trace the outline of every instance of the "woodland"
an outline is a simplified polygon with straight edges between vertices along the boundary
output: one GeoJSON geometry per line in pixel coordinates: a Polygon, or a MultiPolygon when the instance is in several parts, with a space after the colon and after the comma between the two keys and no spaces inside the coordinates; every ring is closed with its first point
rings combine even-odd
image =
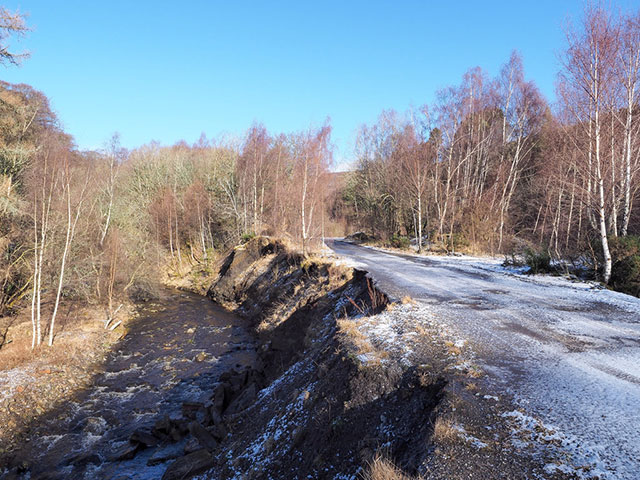
{"type": "MultiPolygon", "coordinates": [[[[109,328],[122,303],[150,296],[155,282],[164,275],[181,275],[195,268],[210,269],[222,251],[257,234],[285,237],[307,253],[319,246],[324,236],[340,236],[359,231],[390,245],[428,250],[482,254],[525,255],[548,266],[562,262],[583,268],[606,285],[636,295],[640,294],[640,213],[636,207],[640,194],[640,12],[624,16],[593,6],[576,25],[568,27],[557,80],[557,103],[550,104],[525,74],[522,57],[515,51],[494,78],[477,66],[468,70],[457,84],[439,90],[433,103],[407,112],[383,111],[375,124],[362,126],[357,135],[353,168],[350,172],[332,173],[331,121],[292,133],[269,132],[261,123],[252,124],[240,140],[201,138],[195,145],[182,142],[168,147],[154,142],[127,151],[115,133],[100,151],[79,151],[70,135],[64,131],[45,94],[23,84],[0,83],[0,317],[27,311],[31,321],[32,347],[52,343],[61,303],[77,301],[99,306],[105,311],[104,328],[109,328]]],[[[23,17],[2,8],[0,12],[0,59],[7,68],[27,59],[9,50],[9,38],[29,32],[23,17]]]]}

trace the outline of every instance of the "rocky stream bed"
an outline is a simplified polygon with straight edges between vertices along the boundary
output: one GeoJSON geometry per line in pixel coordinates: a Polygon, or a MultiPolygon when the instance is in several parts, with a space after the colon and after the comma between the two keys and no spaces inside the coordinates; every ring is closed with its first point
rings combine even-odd
{"type": "Polygon", "coordinates": [[[206,298],[196,294],[167,290],[160,300],[144,307],[139,316],[129,326],[128,332],[108,357],[101,373],[97,374],[91,387],[78,394],[73,400],[62,403],[30,429],[28,440],[0,470],[0,478],[59,479],[65,478],[82,479],[156,479],[162,477],[172,459],[202,448],[194,438],[198,434],[187,420],[196,414],[197,407],[210,401],[211,389],[222,373],[242,368],[252,363],[255,356],[253,339],[247,321],[226,311],[206,298]],[[182,419],[178,423],[169,419],[182,419]]]}

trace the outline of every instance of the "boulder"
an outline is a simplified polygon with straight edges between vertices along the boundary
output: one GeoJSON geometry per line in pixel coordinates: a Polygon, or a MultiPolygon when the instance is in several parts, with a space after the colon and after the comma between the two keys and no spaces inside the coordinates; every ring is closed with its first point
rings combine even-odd
{"type": "Polygon", "coordinates": [[[241,394],[232,401],[224,413],[228,414],[233,415],[243,411],[250,407],[255,401],[257,397],[257,391],[255,383],[251,383],[241,394]]]}
{"type": "Polygon", "coordinates": [[[131,443],[136,443],[141,445],[145,447],[154,447],[159,445],[160,441],[157,437],[152,434],[152,432],[144,429],[136,429],[132,434],[129,439],[131,443]]]}
{"type": "Polygon", "coordinates": [[[162,480],[182,480],[203,472],[214,466],[215,462],[213,456],[205,449],[201,449],[179,458],[174,461],[167,469],[162,477],[162,480]]]}
{"type": "Polygon", "coordinates": [[[116,450],[111,456],[111,461],[119,461],[126,460],[134,458],[141,444],[128,442],[116,450]]]}
{"type": "Polygon", "coordinates": [[[210,451],[214,451],[218,446],[218,442],[210,432],[197,422],[195,420],[189,424],[189,430],[191,434],[198,442],[202,448],[205,448],[210,451]]]}
{"type": "Polygon", "coordinates": [[[166,438],[170,432],[172,427],[170,418],[166,415],[161,418],[162,419],[157,420],[152,430],[153,434],[161,438],[166,438]]]}
{"type": "Polygon", "coordinates": [[[220,413],[223,411],[225,404],[225,387],[223,383],[218,383],[214,388],[213,393],[211,399],[213,408],[220,413]]]}
{"type": "Polygon", "coordinates": [[[183,450],[183,455],[186,455],[197,451],[202,449],[202,447],[196,438],[192,437],[189,437],[189,438],[184,445],[183,450]]]}
{"type": "Polygon", "coordinates": [[[170,444],[165,446],[159,447],[156,450],[147,462],[147,466],[154,466],[179,457],[183,456],[183,450],[184,446],[181,444],[170,444]]]}
{"type": "Polygon", "coordinates": [[[199,402],[182,402],[182,413],[183,417],[193,420],[197,418],[200,412],[204,416],[205,407],[203,403],[199,402]]]}

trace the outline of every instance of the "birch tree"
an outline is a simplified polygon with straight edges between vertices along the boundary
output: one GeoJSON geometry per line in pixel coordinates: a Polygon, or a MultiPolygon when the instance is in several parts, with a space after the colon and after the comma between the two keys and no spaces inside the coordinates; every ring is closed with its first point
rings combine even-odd
{"type": "Polygon", "coordinates": [[[77,198],[72,199],[73,177],[73,171],[70,162],[70,157],[67,154],[63,159],[61,176],[63,187],[63,195],[65,199],[66,213],[66,224],[64,244],[59,269],[57,286],[53,310],[50,320],[48,346],[53,346],[55,322],[60,303],[60,300],[65,277],[65,273],[70,252],[75,237],[77,224],[82,212],[85,199],[85,195],[89,184],[89,175],[88,170],[84,184],[80,184],[80,189],[77,193],[77,198]]]}
{"type": "MultiPolygon", "coordinates": [[[[331,127],[327,125],[316,131],[311,130],[294,137],[294,181],[298,186],[298,200],[299,229],[302,249],[306,255],[309,246],[309,242],[313,235],[314,217],[316,210],[321,202],[322,182],[324,176],[328,170],[331,153],[329,145],[331,127]]],[[[321,203],[320,208],[325,207],[321,203]]]]}
{"type": "Polygon", "coordinates": [[[623,182],[622,188],[624,193],[621,235],[627,235],[631,213],[633,185],[637,168],[637,144],[636,139],[640,126],[638,121],[634,119],[634,112],[637,117],[638,84],[640,77],[640,12],[623,18],[622,32],[620,37],[621,41],[618,62],[618,69],[624,100],[624,117],[620,119],[624,126],[624,136],[623,140],[624,150],[624,165],[622,174],[623,182]]]}
{"type": "Polygon", "coordinates": [[[505,222],[508,216],[512,200],[522,174],[525,160],[537,143],[539,127],[545,105],[537,88],[532,82],[526,82],[521,58],[517,52],[513,52],[508,62],[503,68],[498,78],[497,92],[498,98],[498,104],[503,114],[502,123],[502,137],[499,166],[500,173],[498,177],[501,183],[499,187],[500,195],[498,204],[500,212],[498,230],[499,234],[498,245],[498,250],[502,249],[505,222]]]}
{"type": "Polygon", "coordinates": [[[602,147],[605,124],[604,115],[609,104],[614,79],[615,65],[617,54],[618,31],[609,13],[598,7],[590,7],[585,10],[584,23],[581,30],[568,29],[567,34],[568,48],[563,60],[563,68],[559,76],[563,86],[560,93],[569,110],[574,113],[575,121],[581,125],[587,136],[587,149],[582,153],[586,158],[581,173],[586,180],[587,190],[587,207],[596,219],[593,223],[599,235],[603,259],[603,280],[607,284],[611,275],[612,261],[608,243],[607,209],[608,205],[605,189],[605,153],[602,147]]]}

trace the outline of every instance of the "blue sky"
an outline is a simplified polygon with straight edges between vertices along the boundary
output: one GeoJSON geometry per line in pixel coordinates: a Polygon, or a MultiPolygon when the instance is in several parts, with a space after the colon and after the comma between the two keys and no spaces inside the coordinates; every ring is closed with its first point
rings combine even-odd
{"type": "MultiPolygon", "coordinates": [[[[563,46],[562,25],[569,16],[576,18],[582,12],[581,0],[524,2],[516,1],[294,1],[290,2],[204,1],[167,2],[157,1],[84,1],[11,1],[3,4],[29,14],[28,22],[35,30],[17,45],[31,51],[32,56],[22,67],[3,69],[2,80],[31,84],[49,97],[66,130],[74,136],[79,149],[99,148],[115,130],[121,133],[123,145],[130,148],[155,140],[168,145],[181,139],[194,143],[201,134],[240,136],[254,120],[263,122],[271,132],[296,131],[331,118],[337,163],[350,161],[358,125],[374,121],[383,108],[401,110],[431,102],[436,89],[459,82],[466,69],[478,65],[494,75],[514,48],[521,52],[528,77],[534,79],[551,102],[558,55],[563,46]]],[[[625,9],[639,6],[638,1],[621,0],[616,4],[625,9]]]]}

